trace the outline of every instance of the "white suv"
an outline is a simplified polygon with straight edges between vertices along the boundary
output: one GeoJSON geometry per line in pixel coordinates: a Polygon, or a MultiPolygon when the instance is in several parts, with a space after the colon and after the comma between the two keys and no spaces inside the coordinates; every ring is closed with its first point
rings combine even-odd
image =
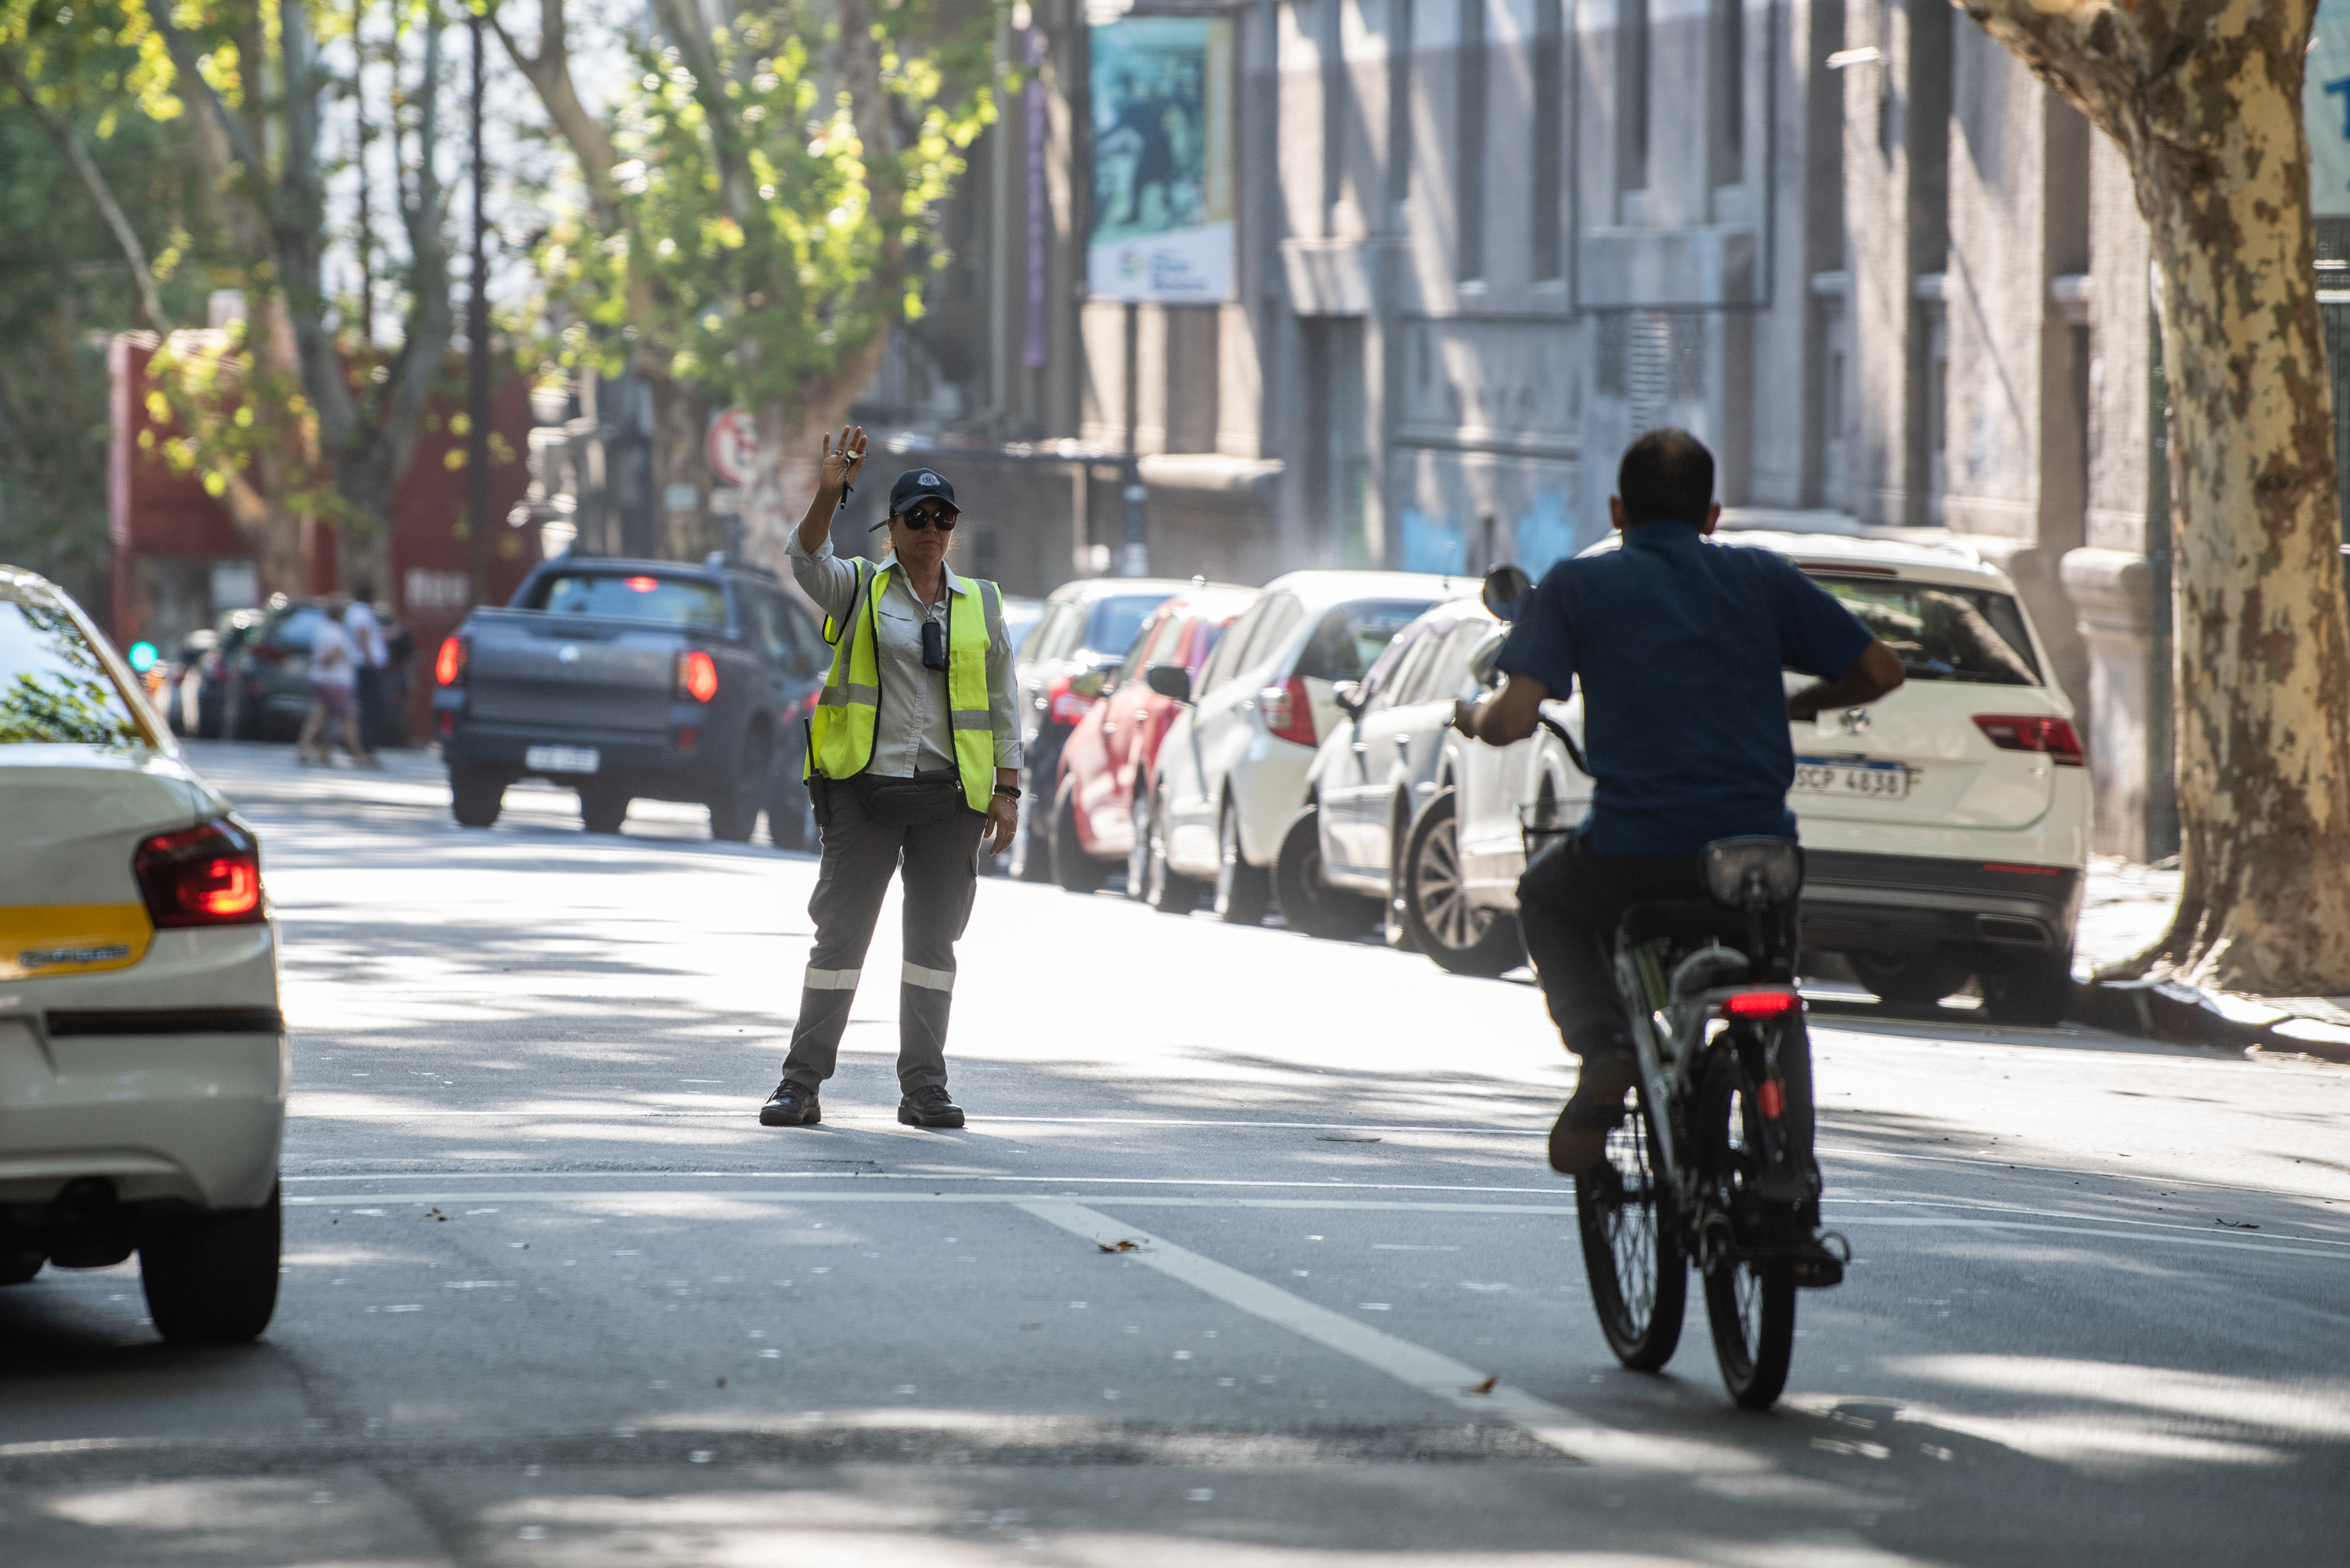
{"type": "Polygon", "coordinates": [[[1218,916],[1232,923],[1258,924],[1270,903],[1272,866],[1292,817],[1304,803],[1305,781],[1319,742],[1342,715],[1332,691],[1336,682],[1359,680],[1395,634],[1432,606],[1474,586],[1461,579],[1428,575],[1356,571],[1302,571],[1277,577],[1225,634],[1193,691],[1163,687],[1176,671],[1148,675],[1154,687],[1188,702],[1160,742],[1146,822],[1146,897],[1156,908],[1189,910],[1202,882],[1212,884],[1218,916]]]}
{"type": "MultiPolygon", "coordinates": [[[[2090,837],[2090,784],[2070,702],[2051,680],[2051,660],[2010,580],[1962,546],[1918,545],[1840,536],[1738,531],[1720,542],[1770,549],[1786,557],[1835,596],[1902,659],[1907,683],[1880,701],[1793,726],[1797,771],[1791,796],[1807,860],[1802,928],[1806,952],[1842,954],[1861,983],[1888,1002],[1929,1004],[1976,979],[1991,1018],[2010,1023],[2055,1023],[2069,1002],[2071,955],[2090,837]]],[[[1541,732],[1505,752],[1463,747],[1454,781],[1464,897],[1495,914],[1514,911],[1522,805],[1567,822],[1580,818],[1591,788],[1553,738],[1541,732]]],[[[1553,711],[1580,739],[1580,696],[1553,711]]]]}
{"type": "Polygon", "coordinates": [[[118,653],[68,597],[38,576],[0,566],[0,797],[8,806],[0,839],[0,1285],[28,1282],[45,1266],[109,1267],[138,1250],[151,1316],[166,1339],[201,1342],[252,1339],[267,1325],[276,1300],[280,1244],[277,1175],[289,1073],[276,972],[276,940],[262,887],[257,840],[190,767],[118,653]]]}

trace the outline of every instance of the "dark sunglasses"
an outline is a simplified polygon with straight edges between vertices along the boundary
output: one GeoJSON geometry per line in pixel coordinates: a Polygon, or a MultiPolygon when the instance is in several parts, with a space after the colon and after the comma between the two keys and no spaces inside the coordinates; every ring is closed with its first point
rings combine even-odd
{"type": "Polygon", "coordinates": [[[919,530],[934,527],[942,534],[953,531],[958,520],[956,514],[942,507],[929,507],[899,514],[899,520],[910,529],[919,530]]]}

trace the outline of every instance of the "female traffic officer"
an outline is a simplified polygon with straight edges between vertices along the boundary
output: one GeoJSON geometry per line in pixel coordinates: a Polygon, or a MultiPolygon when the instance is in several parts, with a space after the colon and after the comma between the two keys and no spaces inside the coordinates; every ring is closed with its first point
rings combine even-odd
{"type": "Polygon", "coordinates": [[[829,528],[867,455],[862,428],[825,438],[819,489],[786,549],[796,581],[825,612],[835,656],[809,728],[809,781],[821,835],[820,875],[808,909],[816,934],[782,1081],[760,1112],[764,1126],[800,1126],[819,1122],[818,1088],[832,1072],[885,888],[902,860],[904,896],[898,1120],[920,1127],[961,1127],[966,1118],[949,1096],[943,1051],[956,970],[953,948],[972,909],[979,856],[1008,847],[1015,832],[1021,751],[1014,693],[1014,665],[996,584],[959,576],[944,565],[959,512],[951,483],[932,469],[908,470],[892,486],[887,519],[891,554],[879,565],[834,556],[829,528]]]}

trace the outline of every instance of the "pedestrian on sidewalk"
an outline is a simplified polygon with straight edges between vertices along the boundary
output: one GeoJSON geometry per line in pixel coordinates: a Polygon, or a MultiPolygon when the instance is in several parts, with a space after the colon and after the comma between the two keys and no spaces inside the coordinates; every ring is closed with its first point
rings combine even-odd
{"type": "Polygon", "coordinates": [[[383,743],[382,729],[385,702],[385,668],[389,661],[387,643],[380,621],[373,607],[376,589],[372,578],[361,577],[354,582],[353,599],[341,622],[357,650],[355,691],[359,732],[362,743],[370,753],[383,743]]]}
{"type": "Polygon", "coordinates": [[[760,1112],[764,1126],[806,1126],[821,1121],[818,1089],[832,1075],[869,941],[889,879],[902,869],[904,961],[900,979],[899,1122],[924,1127],[962,1127],[966,1117],[948,1093],[944,1049],[956,971],[954,947],[972,909],[981,857],[1009,846],[1016,828],[1021,748],[1014,691],[1014,658],[996,584],[958,576],[944,565],[960,512],[951,484],[933,469],[909,470],[894,483],[885,520],[891,553],[879,564],[835,556],[829,533],[867,454],[862,428],[825,436],[819,488],[786,550],[797,583],[823,610],[835,657],[808,729],[809,783],[821,837],[820,874],[808,909],[816,932],[781,1083],[760,1112]]]}
{"type": "Polygon", "coordinates": [[[325,765],[330,763],[333,735],[340,735],[357,766],[379,766],[359,735],[354,696],[359,650],[342,623],[348,609],[338,601],[325,605],[311,646],[307,670],[314,701],[296,742],[296,764],[312,764],[325,765]]]}

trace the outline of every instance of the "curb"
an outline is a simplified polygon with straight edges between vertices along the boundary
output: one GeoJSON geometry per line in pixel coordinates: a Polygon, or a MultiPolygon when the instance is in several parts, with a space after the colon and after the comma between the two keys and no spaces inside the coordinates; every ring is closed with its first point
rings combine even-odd
{"type": "Polygon", "coordinates": [[[2238,1049],[2259,1056],[2300,1056],[2350,1065],[2350,1027],[2297,1014],[2259,998],[2209,991],[2168,979],[2076,982],[2067,1018],[2113,1032],[2174,1044],[2238,1049]]]}

